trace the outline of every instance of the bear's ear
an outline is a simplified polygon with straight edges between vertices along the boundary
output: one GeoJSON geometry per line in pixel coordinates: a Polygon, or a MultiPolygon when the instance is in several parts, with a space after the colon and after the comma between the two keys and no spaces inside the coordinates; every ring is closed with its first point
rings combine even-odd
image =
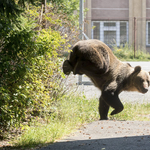
{"type": "Polygon", "coordinates": [[[132,67],[130,63],[128,63],[127,62],[128,66],[132,67]]]}
{"type": "Polygon", "coordinates": [[[134,73],[139,73],[141,70],[141,66],[136,66],[134,69],[134,73]]]}

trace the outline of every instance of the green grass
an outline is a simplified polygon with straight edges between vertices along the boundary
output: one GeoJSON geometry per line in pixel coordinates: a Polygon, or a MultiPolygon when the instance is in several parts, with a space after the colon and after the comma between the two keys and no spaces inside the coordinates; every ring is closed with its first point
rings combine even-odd
{"type": "MultiPolygon", "coordinates": [[[[124,110],[120,113],[116,115],[112,116],[110,116],[110,119],[121,120],[125,120],[140,121],[150,121],[150,103],[142,103],[144,104],[135,103],[131,104],[133,103],[124,103],[124,110]]],[[[112,108],[109,110],[112,111],[112,108]]]]}
{"type": "Polygon", "coordinates": [[[134,55],[134,50],[132,46],[130,46],[126,43],[123,47],[122,45],[118,48],[117,46],[113,46],[113,52],[117,58],[123,61],[150,61],[150,54],[142,51],[143,50],[136,50],[135,54],[135,58],[134,55]]]}
{"type": "Polygon", "coordinates": [[[18,139],[14,141],[14,145],[18,147],[31,147],[36,145],[48,143],[52,143],[56,140],[74,131],[78,128],[83,124],[86,123],[91,122],[98,119],[99,118],[98,111],[98,100],[93,100],[95,99],[88,100],[84,97],[75,96],[71,96],[65,98],[57,103],[56,103],[54,107],[55,111],[50,117],[45,120],[39,120],[43,123],[37,123],[37,121],[35,121],[31,127],[27,129],[26,130],[18,139]]]}
{"type": "MultiPolygon", "coordinates": [[[[32,147],[38,145],[42,145],[46,143],[53,143],[53,142],[74,131],[78,128],[83,124],[91,122],[99,119],[98,108],[98,99],[94,99],[88,100],[84,97],[74,96],[69,96],[71,97],[67,97],[55,104],[55,111],[49,118],[41,120],[36,121],[27,129],[25,131],[17,140],[15,140],[13,144],[18,147],[32,147]]],[[[120,113],[116,115],[113,116],[109,116],[111,120],[133,120],[146,121],[150,119],[150,116],[148,116],[150,113],[150,103],[144,104],[138,104],[124,103],[124,110],[120,113]]],[[[109,115],[112,110],[112,107],[109,112],[109,115]]]]}

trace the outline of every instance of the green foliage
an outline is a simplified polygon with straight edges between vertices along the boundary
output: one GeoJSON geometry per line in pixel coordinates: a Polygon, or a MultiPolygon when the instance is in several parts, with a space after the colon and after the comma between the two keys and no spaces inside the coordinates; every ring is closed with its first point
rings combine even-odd
{"type": "Polygon", "coordinates": [[[4,16],[3,15],[8,17],[11,18],[16,18],[22,11],[21,10],[17,5],[14,0],[1,0],[0,3],[0,16],[4,16]]]}
{"type": "Polygon", "coordinates": [[[13,19],[13,20],[17,18],[22,12],[22,11],[25,6],[25,2],[31,3],[33,4],[35,0],[1,0],[0,3],[0,16],[2,17],[6,17],[6,15],[9,19],[13,19]]]}
{"type": "Polygon", "coordinates": [[[150,59],[150,54],[148,53],[144,53],[143,51],[139,50],[138,49],[135,53],[135,59],[134,56],[134,52],[133,47],[128,45],[128,43],[127,43],[123,46],[122,44],[119,48],[116,46],[113,47],[113,52],[117,58],[122,60],[126,60],[130,61],[128,60],[141,61],[149,61],[150,59]]]}
{"type": "Polygon", "coordinates": [[[36,111],[40,112],[56,98],[57,92],[59,92],[59,85],[61,74],[60,66],[61,60],[57,58],[57,54],[56,49],[60,48],[60,44],[64,44],[66,41],[62,39],[59,33],[50,29],[41,31],[39,36],[35,36],[31,27],[29,31],[29,24],[27,23],[23,28],[23,24],[21,29],[15,28],[9,32],[8,36],[5,36],[5,42],[3,42],[3,48],[0,53],[1,57],[1,64],[0,69],[2,70],[1,75],[0,91],[1,95],[0,102],[0,114],[1,112],[0,120],[1,126],[13,125],[17,126],[23,118],[25,119],[27,111],[36,111]],[[32,40],[34,36],[37,40],[32,40]]]}
{"type": "Polygon", "coordinates": [[[55,10],[57,7],[57,10],[63,12],[65,14],[69,15],[69,17],[71,17],[75,15],[74,12],[75,11],[79,11],[79,2],[81,1],[71,0],[49,0],[47,1],[53,3],[54,7],[55,10]]]}
{"type": "Polygon", "coordinates": [[[67,40],[66,44],[63,45],[61,44],[64,48],[59,50],[58,48],[57,51],[59,54],[59,56],[62,52],[67,51],[65,48],[65,46],[69,46],[68,43],[72,45],[78,41],[79,39],[78,40],[79,35],[79,31],[77,27],[78,21],[78,14],[74,14],[72,11],[73,14],[71,16],[71,12],[69,15],[63,12],[64,11],[58,8],[60,7],[57,7],[55,8],[56,3],[53,4],[55,5],[51,4],[47,4],[46,12],[48,13],[43,13],[41,17],[42,9],[41,11],[41,6],[35,7],[37,6],[30,6],[27,13],[28,18],[29,18],[35,21],[37,26],[36,29],[36,30],[40,30],[44,28],[50,28],[53,30],[58,31],[63,39],[67,40]],[[40,21],[42,17],[42,19],[44,20],[40,21]]]}
{"type": "MultiPolygon", "coordinates": [[[[33,118],[39,117],[43,118],[49,115],[53,112],[52,104],[63,99],[65,93],[66,87],[64,89],[63,82],[63,78],[64,76],[61,70],[62,62],[62,58],[59,58],[61,51],[68,50],[69,44],[69,40],[72,39],[72,36],[69,37],[70,33],[74,33],[73,24],[70,19],[72,18],[71,14],[69,20],[65,13],[61,14],[62,10],[60,9],[56,14],[50,9],[54,6],[50,3],[47,7],[47,12],[41,16],[42,11],[40,7],[33,6],[29,6],[27,11],[19,16],[17,12],[14,9],[14,14],[10,12],[11,15],[16,15],[15,20],[11,21],[11,19],[7,17],[7,12],[3,12],[0,14],[1,18],[0,23],[0,32],[1,30],[0,39],[0,79],[0,124],[0,137],[4,135],[7,136],[5,132],[13,128],[19,128],[24,126],[28,127],[33,118]],[[45,24],[48,26],[45,28],[45,24]]],[[[25,1],[21,4],[17,0],[15,4],[17,8],[22,8],[25,1]]],[[[73,5],[69,7],[66,9],[70,10],[73,5]]],[[[69,1],[69,5],[72,3],[69,1]]],[[[4,10],[6,8],[3,6],[4,10]]]]}
{"type": "Polygon", "coordinates": [[[0,71],[1,69],[0,78],[1,78],[0,83],[0,96],[1,94],[0,101],[0,126],[5,128],[7,125],[11,125],[15,122],[20,122],[20,118],[23,118],[25,115],[25,110],[29,103],[30,99],[27,94],[26,88],[24,84],[25,79],[24,78],[28,70],[30,65],[30,60],[31,62],[35,51],[34,41],[32,37],[34,36],[33,27],[29,24],[23,25],[25,20],[22,20],[22,25],[19,29],[14,25],[10,26],[6,23],[5,29],[4,27],[2,31],[4,37],[0,37],[1,41],[0,40],[1,44],[0,56],[1,54],[0,63],[0,71]]]}
{"type": "Polygon", "coordinates": [[[61,90],[60,84],[61,80],[61,77],[63,77],[62,70],[61,72],[60,65],[62,64],[62,60],[59,58],[57,58],[58,53],[56,51],[57,49],[61,49],[61,45],[63,45],[66,41],[61,37],[59,33],[50,29],[44,30],[46,29],[44,29],[40,31],[40,35],[36,37],[36,46],[38,53],[38,57],[34,60],[34,64],[32,65],[28,74],[28,78],[29,82],[26,81],[27,85],[30,89],[30,93],[34,100],[32,105],[30,106],[31,111],[38,111],[39,113],[43,111],[48,111],[47,109],[51,104],[51,103],[57,99],[58,102],[59,98],[58,96],[57,98],[58,92],[60,96],[61,95],[61,91],[63,93],[61,90]]]}
{"type": "MultiPolygon", "coordinates": [[[[68,40],[61,35],[61,32],[57,31],[54,29],[50,28],[39,30],[35,30],[38,26],[36,21],[37,13],[33,12],[32,18],[28,13],[29,18],[21,17],[17,18],[18,24],[9,23],[9,20],[3,18],[0,23],[1,31],[0,41],[1,45],[0,50],[0,55],[2,56],[0,59],[0,74],[1,78],[0,85],[0,95],[1,93],[0,102],[0,135],[3,131],[8,130],[12,127],[19,127],[23,122],[27,122],[30,124],[31,119],[37,116],[42,116],[46,113],[51,114],[51,106],[54,101],[58,101],[62,99],[64,92],[62,84],[61,85],[63,74],[61,70],[62,59],[58,57],[58,51],[67,50],[70,45],[68,44],[68,40]]],[[[50,23],[57,25],[61,28],[61,21],[55,18],[54,20],[48,18],[50,23]]]]}

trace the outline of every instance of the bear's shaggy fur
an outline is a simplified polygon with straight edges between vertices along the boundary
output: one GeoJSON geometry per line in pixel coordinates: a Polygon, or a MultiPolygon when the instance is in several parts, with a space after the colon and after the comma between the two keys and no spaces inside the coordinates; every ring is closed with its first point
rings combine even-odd
{"type": "Polygon", "coordinates": [[[79,74],[80,75],[85,74],[91,79],[95,86],[99,88],[100,89],[102,93],[99,100],[99,109],[100,119],[103,120],[109,119],[107,117],[109,108],[110,106],[114,108],[114,109],[111,113],[111,115],[117,114],[123,110],[123,105],[120,100],[118,96],[122,91],[137,91],[144,94],[148,91],[148,88],[150,84],[150,78],[149,73],[143,70],[142,71],[140,66],[136,66],[135,68],[131,67],[131,65],[127,63],[124,63],[117,59],[110,48],[105,44],[102,42],[98,40],[84,40],[76,43],[73,48],[71,54],[70,52],[70,56],[69,60],[65,60],[63,64],[63,70],[66,75],[69,75],[71,71],[75,74],[79,74]]]}

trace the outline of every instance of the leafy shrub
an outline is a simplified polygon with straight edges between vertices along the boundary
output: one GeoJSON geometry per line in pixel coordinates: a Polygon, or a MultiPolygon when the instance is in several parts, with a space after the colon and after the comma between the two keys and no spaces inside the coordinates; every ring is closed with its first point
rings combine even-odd
{"type": "Polygon", "coordinates": [[[0,60],[0,71],[1,69],[0,78],[1,78],[0,83],[0,96],[1,94],[0,101],[0,122],[1,130],[9,125],[14,124],[12,123],[17,122],[19,123],[21,118],[25,116],[24,111],[28,105],[30,100],[30,99],[27,94],[28,93],[26,88],[24,85],[25,80],[24,79],[30,65],[30,61],[31,61],[35,51],[34,42],[33,38],[34,34],[31,24],[28,24],[19,28],[15,25],[13,24],[10,26],[7,21],[6,24],[0,24],[3,28],[3,30],[1,30],[3,34],[0,38],[1,47],[0,52],[1,57],[0,60]]]}
{"type": "MultiPolygon", "coordinates": [[[[47,30],[43,29],[40,33],[36,40],[36,44],[39,54],[39,56],[35,59],[34,63],[31,67],[28,75],[28,79],[30,79],[30,82],[26,84],[28,85],[26,86],[30,87],[30,93],[34,99],[32,108],[30,107],[32,110],[41,112],[45,109],[50,108],[52,102],[59,99],[58,94],[60,97],[61,93],[60,83],[61,81],[61,77],[63,77],[63,74],[61,70],[62,59],[57,57],[58,53],[57,54],[56,49],[59,49],[66,41],[61,37],[59,33],[50,29],[47,30]]],[[[44,110],[49,112],[51,110],[44,110]]]]}
{"type": "Polygon", "coordinates": [[[41,30],[39,35],[36,35],[31,26],[29,29],[29,23],[25,20],[22,19],[22,28],[13,27],[13,30],[8,31],[7,35],[2,41],[2,47],[0,51],[1,58],[0,62],[1,62],[0,68],[1,72],[0,93],[1,94],[0,101],[0,117],[1,133],[4,129],[8,129],[12,126],[15,127],[19,126],[21,122],[26,120],[27,115],[31,113],[36,113],[33,115],[38,115],[42,112],[46,110],[57,97],[58,101],[58,92],[60,95],[60,79],[63,75],[60,68],[60,64],[62,64],[62,60],[59,58],[57,58],[57,54],[56,50],[61,49],[61,45],[63,45],[67,42],[60,36],[59,32],[54,31],[51,29],[41,30]]]}
{"type": "Polygon", "coordinates": [[[59,56],[60,52],[68,49],[70,41],[69,40],[74,38],[68,36],[68,34],[72,35],[71,20],[69,25],[67,22],[67,18],[65,21],[61,21],[66,17],[61,18],[62,15],[55,14],[49,9],[53,6],[49,5],[51,6],[47,6],[48,12],[47,14],[43,14],[43,19],[40,23],[38,20],[41,13],[39,7],[33,7],[24,14],[16,19],[15,23],[10,21],[4,17],[1,19],[0,26],[1,35],[0,36],[0,56],[1,54],[0,63],[0,78],[1,76],[0,85],[0,137],[4,131],[10,130],[10,128],[15,128],[19,127],[23,125],[23,123],[29,125],[32,118],[38,116],[43,117],[45,114],[50,115],[52,111],[52,104],[62,99],[64,95],[66,88],[62,85],[63,79],[63,74],[61,70],[62,60],[59,56]],[[43,29],[45,23],[47,23],[47,27],[43,29]],[[67,29],[67,25],[69,26],[67,29]]]}

